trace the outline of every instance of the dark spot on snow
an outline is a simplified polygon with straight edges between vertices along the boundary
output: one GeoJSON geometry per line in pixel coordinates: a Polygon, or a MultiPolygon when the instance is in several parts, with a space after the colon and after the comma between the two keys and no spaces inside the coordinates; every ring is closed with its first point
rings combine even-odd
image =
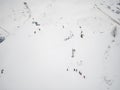
{"type": "Polygon", "coordinates": [[[119,7],[116,7],[119,11],[120,9],[119,7]]]}
{"type": "Polygon", "coordinates": [[[116,40],[112,40],[113,44],[115,41],[116,40]]]}
{"type": "Polygon", "coordinates": [[[85,80],[85,75],[83,77],[85,80]]]}
{"type": "Polygon", "coordinates": [[[34,18],[31,19],[34,20],[34,18]]]}
{"type": "Polygon", "coordinates": [[[20,28],[20,26],[17,26],[17,28],[20,28]]]}
{"type": "Polygon", "coordinates": [[[106,7],[109,9],[111,9],[111,7],[109,6],[106,7]]]}
{"type": "Polygon", "coordinates": [[[68,37],[63,40],[66,41],[70,39],[70,37],[68,37]]]}
{"type": "Polygon", "coordinates": [[[83,35],[83,31],[81,31],[80,37],[83,38],[84,34],[83,35]]]}
{"type": "Polygon", "coordinates": [[[5,37],[1,36],[0,37],[0,43],[2,43],[5,39],[5,37]]]}
{"type": "Polygon", "coordinates": [[[120,3],[117,3],[117,5],[120,5],[120,3]]]}
{"type": "Polygon", "coordinates": [[[83,34],[81,34],[81,38],[83,38],[83,34]]]}
{"type": "Polygon", "coordinates": [[[40,26],[40,24],[38,22],[34,21],[31,23],[37,25],[35,26],[40,26]]]}
{"type": "Polygon", "coordinates": [[[114,12],[116,10],[111,10],[114,12]]]}
{"type": "Polygon", "coordinates": [[[75,54],[75,51],[77,50],[73,49],[72,50],[72,56],[70,57],[74,58],[75,54]]]}
{"type": "Polygon", "coordinates": [[[2,69],[1,72],[2,75],[4,73],[4,69],[2,69]]]}
{"type": "Polygon", "coordinates": [[[112,31],[111,34],[114,38],[116,37],[117,33],[117,27],[115,26],[112,31]]]}
{"type": "Polygon", "coordinates": [[[36,34],[36,31],[34,31],[34,34],[36,34]]]}
{"type": "Polygon", "coordinates": [[[68,68],[65,70],[68,71],[68,68]]]}
{"type": "Polygon", "coordinates": [[[28,2],[24,2],[24,5],[28,4],[26,3],[28,2]]]}
{"type": "Polygon", "coordinates": [[[80,25],[79,28],[82,28],[80,25]]]}
{"type": "Polygon", "coordinates": [[[27,2],[23,2],[24,6],[25,4],[26,9],[29,9],[27,2]]]}
{"type": "Polygon", "coordinates": [[[116,14],[120,14],[120,10],[116,10],[115,14],[116,12],[116,14]]]}
{"type": "Polygon", "coordinates": [[[61,27],[64,28],[64,25],[61,27]]]}
{"type": "MultiPolygon", "coordinates": [[[[28,15],[28,17],[25,22],[29,20],[31,17],[31,10],[28,5],[27,2],[23,2],[25,11],[28,15]]],[[[23,13],[23,12],[22,11],[22,13],[23,13]]]]}
{"type": "Polygon", "coordinates": [[[63,40],[66,41],[70,39],[75,35],[70,31],[70,35],[66,38],[63,40]]]}
{"type": "Polygon", "coordinates": [[[39,27],[39,32],[41,30],[39,27]]]}
{"type": "Polygon", "coordinates": [[[76,71],[75,67],[73,70],[74,71],[76,71]]]}
{"type": "Polygon", "coordinates": [[[78,70],[74,68],[73,71],[77,72],[78,70]]]}
{"type": "Polygon", "coordinates": [[[82,74],[79,70],[79,75],[83,75],[82,74]]]}

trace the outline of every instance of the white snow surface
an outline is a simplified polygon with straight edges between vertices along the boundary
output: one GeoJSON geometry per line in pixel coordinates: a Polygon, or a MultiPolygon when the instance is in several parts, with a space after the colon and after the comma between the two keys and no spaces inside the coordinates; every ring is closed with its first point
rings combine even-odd
{"type": "Polygon", "coordinates": [[[0,0],[0,47],[0,90],[120,90],[120,36],[120,0],[0,0]],[[2,40],[1,36],[5,38],[5,40],[1,41],[2,40]]]}

